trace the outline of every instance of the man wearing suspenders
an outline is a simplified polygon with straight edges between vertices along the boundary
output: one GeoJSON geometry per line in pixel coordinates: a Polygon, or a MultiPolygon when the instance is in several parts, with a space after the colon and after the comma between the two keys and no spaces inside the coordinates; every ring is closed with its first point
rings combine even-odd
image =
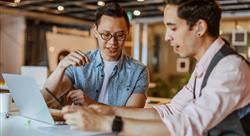
{"type": "Polygon", "coordinates": [[[221,10],[215,0],[168,0],[164,13],[164,22],[166,29],[165,41],[169,41],[175,52],[182,57],[191,57],[196,59],[197,63],[189,81],[168,104],[160,105],[149,109],[135,108],[108,107],[104,106],[96,105],[91,106],[95,111],[86,108],[70,106],[63,108],[65,120],[76,129],[85,130],[114,132],[126,135],[153,135],[162,136],[160,135],[183,136],[245,136],[246,134],[243,129],[243,124],[246,130],[249,130],[250,125],[246,126],[243,122],[245,117],[249,117],[250,89],[250,69],[247,61],[238,55],[235,51],[231,49],[228,43],[219,36],[221,14],[221,10]],[[105,113],[107,116],[100,115],[105,113]]]}

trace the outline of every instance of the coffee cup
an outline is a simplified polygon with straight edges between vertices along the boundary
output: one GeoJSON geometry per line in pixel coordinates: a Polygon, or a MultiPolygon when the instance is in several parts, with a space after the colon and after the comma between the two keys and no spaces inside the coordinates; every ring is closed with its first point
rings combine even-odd
{"type": "Polygon", "coordinates": [[[9,113],[11,104],[11,94],[9,93],[1,93],[0,91],[0,113],[1,115],[5,115],[9,113]]]}

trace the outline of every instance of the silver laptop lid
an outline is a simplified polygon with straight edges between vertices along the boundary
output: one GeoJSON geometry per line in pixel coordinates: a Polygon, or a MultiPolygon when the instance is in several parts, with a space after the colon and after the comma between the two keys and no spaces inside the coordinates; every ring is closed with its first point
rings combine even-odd
{"type": "Polygon", "coordinates": [[[55,124],[55,123],[51,115],[43,97],[40,91],[39,87],[35,81],[32,77],[14,74],[9,74],[3,73],[5,74],[2,74],[5,81],[11,93],[16,105],[20,112],[20,115],[29,118],[47,123],[51,124],[55,124]]]}

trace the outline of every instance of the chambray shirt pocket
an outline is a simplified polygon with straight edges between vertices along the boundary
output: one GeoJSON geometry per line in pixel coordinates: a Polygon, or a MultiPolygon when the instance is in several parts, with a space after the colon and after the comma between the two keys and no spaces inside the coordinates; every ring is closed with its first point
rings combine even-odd
{"type": "Polygon", "coordinates": [[[133,90],[131,84],[127,83],[129,84],[124,84],[124,83],[120,85],[117,90],[119,91],[117,91],[118,95],[117,104],[121,106],[125,106],[129,98],[133,92],[133,90]]]}

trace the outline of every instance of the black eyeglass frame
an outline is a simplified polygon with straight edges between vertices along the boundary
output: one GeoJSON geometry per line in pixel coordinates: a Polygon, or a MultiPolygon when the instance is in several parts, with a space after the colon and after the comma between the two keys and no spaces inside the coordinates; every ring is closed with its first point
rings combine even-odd
{"type": "MultiPolygon", "coordinates": [[[[108,40],[112,39],[113,36],[117,41],[124,41],[126,38],[128,34],[127,34],[125,31],[121,37],[120,35],[120,39],[117,35],[117,33],[120,33],[118,32],[117,32],[113,34],[112,34],[108,32],[107,33],[105,32],[104,32],[102,33],[97,30],[98,33],[104,41],[110,41],[108,40]],[[111,35],[107,38],[104,37],[104,35],[105,33],[108,34],[109,34],[111,35]]],[[[122,30],[121,32],[123,32],[122,30]]]]}

